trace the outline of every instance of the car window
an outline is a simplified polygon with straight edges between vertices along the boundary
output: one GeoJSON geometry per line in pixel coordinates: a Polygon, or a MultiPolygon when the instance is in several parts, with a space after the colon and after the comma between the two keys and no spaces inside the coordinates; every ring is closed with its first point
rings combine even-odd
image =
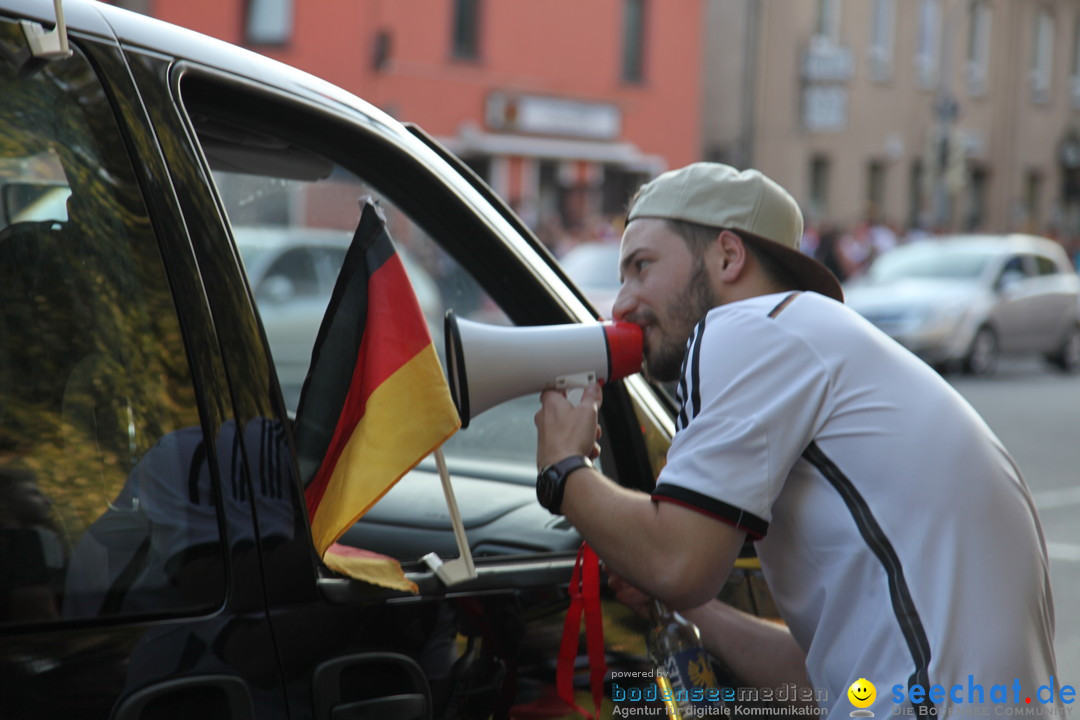
{"type": "MultiPolygon", "coordinates": [[[[529,279],[513,262],[496,262],[490,250],[448,251],[448,244],[473,241],[469,223],[484,227],[456,198],[412,154],[378,138],[354,138],[321,145],[315,137],[295,130],[318,118],[271,126],[287,109],[246,118],[243,102],[229,107],[228,93],[204,78],[188,77],[180,87],[249,279],[283,397],[290,414],[297,409],[316,337],[340,264],[360,218],[363,198],[372,198],[381,208],[441,359],[445,366],[444,315],[449,308],[460,318],[497,325],[512,325],[506,301],[519,303],[512,312],[538,312],[534,303],[525,303],[529,279]],[[267,272],[301,249],[310,252],[316,274],[329,279],[314,296],[298,297],[259,292],[267,272]],[[237,166],[242,154],[221,144],[257,131],[260,146],[289,148],[287,155],[237,166]],[[501,301],[496,301],[488,283],[501,284],[501,301]],[[358,151],[361,142],[374,143],[358,151]]],[[[467,430],[457,433],[443,447],[476,555],[575,550],[581,540],[569,525],[555,522],[535,501],[536,395],[507,401],[473,418],[467,430]]],[[[343,541],[406,560],[419,558],[448,541],[450,554],[456,554],[446,520],[446,502],[430,457],[375,505],[343,541]]]]}
{"type": "Polygon", "coordinates": [[[337,166],[328,177],[300,180],[237,173],[219,169],[213,171],[215,182],[234,230],[234,235],[252,287],[289,412],[295,412],[318,328],[361,211],[360,198],[374,197],[387,215],[390,231],[426,318],[431,333],[442,353],[443,315],[448,307],[464,317],[505,324],[509,322],[464,269],[444,252],[414,221],[363,179],[337,166]],[[281,211],[283,195],[288,205],[304,208],[294,213],[281,211]],[[284,358],[294,355],[302,356],[302,363],[287,363],[284,358]]]}
{"type": "Polygon", "coordinates": [[[1042,255],[1036,255],[1035,259],[1038,275],[1051,275],[1059,273],[1060,271],[1054,260],[1049,257],[1042,255]]]}
{"type": "Polygon", "coordinates": [[[1030,256],[1016,255],[1007,259],[1002,268],[1002,275],[1011,274],[1015,274],[1025,277],[1032,275],[1034,265],[1030,256]]]}
{"type": "Polygon", "coordinates": [[[186,613],[218,605],[224,596],[224,565],[216,504],[179,323],[155,237],[121,135],[104,92],[86,59],[77,50],[72,58],[38,68],[18,66],[26,42],[17,24],[0,21],[0,378],[0,624],[134,613],[186,613]]]}
{"type": "Polygon", "coordinates": [[[1002,289],[1014,283],[1024,280],[1033,276],[1035,268],[1034,258],[1030,256],[1017,254],[1008,257],[1003,264],[995,282],[995,288],[1002,289]]]}

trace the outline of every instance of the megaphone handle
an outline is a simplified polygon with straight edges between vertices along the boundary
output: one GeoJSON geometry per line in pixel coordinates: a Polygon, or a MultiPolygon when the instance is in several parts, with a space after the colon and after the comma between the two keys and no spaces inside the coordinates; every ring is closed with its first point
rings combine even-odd
{"type": "Polygon", "coordinates": [[[567,398],[574,406],[578,405],[581,401],[585,387],[592,383],[596,382],[596,373],[590,371],[566,376],[561,376],[556,379],[556,388],[564,391],[567,398]]]}
{"type": "Polygon", "coordinates": [[[469,577],[475,576],[475,568],[462,520],[451,485],[450,478],[444,455],[441,446],[434,451],[436,463],[445,497],[450,514],[452,526],[458,547],[460,557],[463,561],[469,577]]]}

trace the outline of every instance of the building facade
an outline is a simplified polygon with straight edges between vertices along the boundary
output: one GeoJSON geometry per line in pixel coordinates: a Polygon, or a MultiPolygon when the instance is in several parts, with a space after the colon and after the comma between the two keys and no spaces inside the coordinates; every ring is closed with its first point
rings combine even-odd
{"type": "Polygon", "coordinates": [[[627,197],[642,181],[668,168],[697,160],[700,146],[701,0],[666,0],[663,8],[654,0],[545,0],[541,2],[505,2],[498,0],[128,0],[129,7],[255,50],[322,77],[350,91],[404,121],[415,122],[464,159],[552,245],[617,234],[627,197]]]}
{"type": "Polygon", "coordinates": [[[1070,245],[1080,233],[1080,1],[1062,0],[707,0],[703,80],[703,156],[759,168],[792,190],[812,223],[851,226],[867,220],[933,231],[1026,231],[1055,236],[1070,245]]]}

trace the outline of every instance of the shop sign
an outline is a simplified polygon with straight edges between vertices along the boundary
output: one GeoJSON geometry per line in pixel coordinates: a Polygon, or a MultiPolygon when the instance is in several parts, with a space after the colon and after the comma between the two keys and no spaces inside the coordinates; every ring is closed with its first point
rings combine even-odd
{"type": "Polygon", "coordinates": [[[529,95],[512,95],[504,93],[494,93],[488,96],[486,112],[488,127],[495,131],[608,140],[618,139],[621,129],[621,114],[617,106],[609,103],[589,102],[563,98],[529,95]]]}

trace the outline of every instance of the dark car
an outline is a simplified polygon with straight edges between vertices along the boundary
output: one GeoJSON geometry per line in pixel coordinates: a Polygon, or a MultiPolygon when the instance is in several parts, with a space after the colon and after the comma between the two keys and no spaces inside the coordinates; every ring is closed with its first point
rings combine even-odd
{"type": "MultiPolygon", "coordinates": [[[[535,501],[535,397],[506,403],[482,415],[446,445],[446,454],[479,573],[476,579],[447,588],[420,558],[429,553],[455,557],[454,537],[434,467],[422,462],[345,535],[342,542],[398,558],[419,594],[389,590],[330,572],[314,552],[294,450],[295,395],[283,396],[262,311],[287,291],[248,283],[234,228],[353,231],[363,196],[373,196],[385,211],[394,240],[435,283],[441,304],[463,317],[519,325],[594,321],[597,315],[521,222],[459,163],[424,135],[330,84],[241,49],[98,2],[64,1],[70,56],[42,41],[57,20],[44,0],[0,0],[0,347],[0,718],[525,718],[550,702],[569,577],[580,539],[565,521],[542,510],[535,501]]],[[[602,469],[626,486],[651,489],[673,431],[670,402],[638,376],[605,387],[602,469]]],[[[610,668],[644,668],[640,628],[617,603],[605,598],[610,668]]],[[[766,599],[750,571],[731,581],[731,597],[750,610],[766,599]]],[[[303,287],[304,272],[295,272],[288,294],[318,289],[303,287]]],[[[325,283],[330,265],[310,276],[325,283]]],[[[333,261],[310,252],[305,262],[333,261]]]]}

